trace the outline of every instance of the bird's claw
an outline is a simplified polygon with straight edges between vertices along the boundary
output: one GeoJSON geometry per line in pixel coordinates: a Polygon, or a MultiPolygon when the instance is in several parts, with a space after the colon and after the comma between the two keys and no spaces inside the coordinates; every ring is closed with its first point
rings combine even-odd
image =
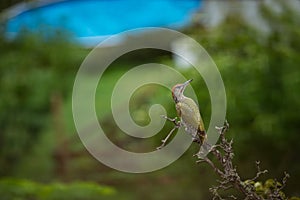
{"type": "Polygon", "coordinates": [[[177,118],[178,117],[174,117],[173,119],[164,115],[161,115],[161,117],[168,120],[172,122],[176,122],[177,118]]]}

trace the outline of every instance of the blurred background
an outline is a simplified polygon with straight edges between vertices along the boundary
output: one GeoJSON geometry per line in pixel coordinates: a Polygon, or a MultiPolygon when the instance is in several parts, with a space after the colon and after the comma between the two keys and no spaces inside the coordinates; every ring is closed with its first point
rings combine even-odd
{"type": "MultiPolygon", "coordinates": [[[[209,187],[216,184],[216,177],[212,169],[205,165],[196,165],[193,156],[198,147],[192,145],[182,157],[171,165],[158,171],[144,174],[129,174],[110,169],[93,158],[85,149],[77,135],[72,116],[72,87],[77,70],[94,45],[110,35],[132,28],[151,26],[166,27],[181,31],[198,41],[205,48],[217,65],[224,81],[227,95],[227,118],[230,124],[229,137],[234,138],[235,160],[238,170],[243,178],[249,178],[255,175],[255,160],[261,160],[261,167],[270,170],[262,179],[274,178],[281,179],[285,170],[291,175],[285,191],[288,196],[299,196],[300,162],[300,125],[300,68],[300,33],[299,0],[282,1],[278,0],[252,1],[227,0],[222,1],[212,0],[201,1],[157,0],[141,4],[134,0],[98,1],[31,1],[3,0],[0,4],[1,17],[0,44],[0,191],[1,199],[142,199],[210,199],[209,187]],[[98,12],[84,13],[94,6],[98,12]]],[[[128,70],[138,65],[153,62],[165,64],[178,70],[188,78],[193,78],[196,73],[194,69],[176,61],[170,52],[147,49],[125,54],[116,60],[105,72],[100,82],[96,96],[96,105],[99,122],[112,141],[124,148],[139,152],[146,152],[158,146],[162,138],[171,128],[173,124],[167,123],[161,132],[154,137],[146,140],[138,140],[125,135],[114,122],[110,107],[111,92],[118,79],[128,70]]],[[[138,89],[132,98],[130,108],[132,116],[137,124],[142,125],[149,123],[148,109],[151,105],[159,103],[164,106],[170,116],[176,115],[170,91],[156,85],[148,85],[138,89]]],[[[203,81],[196,78],[192,85],[197,94],[205,124],[209,124],[211,108],[209,94],[203,81]]],[[[118,42],[107,48],[117,47],[118,42]]]]}

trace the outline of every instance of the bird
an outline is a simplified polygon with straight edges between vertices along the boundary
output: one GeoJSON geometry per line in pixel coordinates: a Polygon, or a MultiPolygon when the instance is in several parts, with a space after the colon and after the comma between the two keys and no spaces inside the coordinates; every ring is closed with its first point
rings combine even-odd
{"type": "Polygon", "coordinates": [[[201,116],[199,107],[198,106],[193,99],[187,97],[183,94],[185,90],[185,89],[190,83],[194,79],[191,79],[181,84],[176,84],[172,89],[172,96],[175,103],[177,114],[180,119],[180,124],[184,127],[186,132],[192,136],[193,142],[199,143],[201,146],[206,138],[206,133],[203,121],[201,116]]]}
{"type": "Polygon", "coordinates": [[[177,114],[181,121],[177,122],[176,123],[176,118],[172,119],[165,116],[162,116],[166,119],[173,122],[175,126],[170,132],[164,140],[162,140],[162,145],[157,148],[157,149],[161,149],[166,143],[170,136],[173,134],[174,130],[180,127],[184,127],[186,132],[192,137],[193,141],[194,142],[199,143],[197,144],[202,145],[206,139],[206,133],[203,121],[200,112],[198,105],[196,104],[194,100],[188,97],[184,96],[183,92],[184,94],[185,89],[190,83],[193,79],[191,79],[181,84],[176,84],[172,89],[172,96],[175,103],[177,114]]]}

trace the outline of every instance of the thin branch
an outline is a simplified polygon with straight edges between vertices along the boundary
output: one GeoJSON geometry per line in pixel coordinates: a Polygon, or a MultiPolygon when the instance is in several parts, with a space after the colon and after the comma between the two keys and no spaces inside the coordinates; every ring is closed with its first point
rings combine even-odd
{"type": "MultiPolygon", "coordinates": [[[[214,170],[220,176],[221,180],[219,182],[219,186],[215,187],[210,190],[213,194],[215,199],[221,199],[218,193],[219,189],[224,191],[230,188],[235,188],[239,191],[244,195],[246,199],[261,200],[262,198],[255,192],[255,188],[247,185],[242,181],[232,161],[234,156],[233,149],[232,144],[233,146],[233,140],[228,141],[225,136],[225,134],[229,128],[229,123],[226,121],[222,127],[216,127],[220,135],[220,143],[212,147],[210,151],[217,159],[221,166],[221,169],[216,167],[209,159],[205,157],[205,158],[198,156],[199,160],[197,163],[204,161],[209,163],[214,170]]],[[[259,163],[257,163],[258,172],[254,178],[256,179],[262,174],[266,171],[261,171],[259,167],[259,163]]],[[[237,197],[231,196],[229,197],[235,199],[237,197]]]]}
{"type": "Polygon", "coordinates": [[[269,170],[263,170],[263,172],[260,168],[260,161],[256,161],[256,164],[257,172],[255,176],[256,177],[252,177],[254,178],[248,180],[252,181],[255,181],[262,175],[269,172],[267,171],[269,170]]]}
{"type": "Polygon", "coordinates": [[[161,140],[162,144],[158,147],[156,149],[158,150],[164,147],[166,144],[171,135],[173,134],[175,130],[179,128],[180,127],[175,126],[169,133],[165,138],[166,139],[161,140]]]}
{"type": "Polygon", "coordinates": [[[162,140],[161,139],[162,144],[158,147],[155,149],[159,150],[163,148],[166,144],[168,140],[174,132],[177,129],[181,127],[181,125],[180,121],[177,121],[177,117],[173,118],[173,119],[163,115],[160,116],[166,119],[171,122],[173,122],[175,126],[173,128],[166,137],[162,140]]]}
{"type": "Polygon", "coordinates": [[[284,172],[284,178],[283,176],[281,187],[279,187],[280,192],[284,187],[285,187],[287,182],[290,177],[290,175],[286,172],[284,172]]]}
{"type": "Polygon", "coordinates": [[[209,164],[219,176],[223,176],[224,174],[221,170],[214,165],[214,164],[209,158],[205,157],[201,159],[200,159],[197,161],[195,162],[198,163],[205,162],[209,164]]]}
{"type": "MultiPolygon", "coordinates": [[[[219,185],[211,187],[209,190],[213,195],[213,200],[226,200],[219,193],[219,191],[225,191],[232,188],[239,192],[244,196],[244,200],[261,200],[278,199],[287,200],[282,191],[286,184],[289,176],[286,172],[280,184],[275,180],[275,185],[274,189],[269,189],[267,193],[258,193],[255,184],[258,179],[262,175],[268,172],[268,170],[261,170],[259,161],[256,161],[256,169],[257,171],[254,177],[243,181],[238,173],[236,167],[233,163],[234,152],[233,147],[233,140],[228,140],[225,135],[229,128],[229,124],[226,120],[223,127],[216,127],[216,128],[220,136],[219,143],[213,146],[204,141],[203,146],[200,144],[200,149],[198,153],[193,156],[197,156],[198,160],[196,162],[197,164],[205,162],[211,167],[220,178],[218,182],[219,185]],[[206,150],[214,156],[219,163],[218,166],[210,159],[206,156],[203,156],[206,150]]],[[[173,122],[175,126],[169,133],[166,138],[162,141],[162,145],[158,149],[162,148],[166,143],[169,138],[177,128],[181,127],[180,121],[177,121],[177,118],[172,119],[165,116],[161,116],[171,122],[173,122]]],[[[239,199],[233,195],[229,195],[226,199],[239,199]]]]}
{"type": "Polygon", "coordinates": [[[239,199],[233,195],[231,195],[228,197],[236,200],[239,199]]]}

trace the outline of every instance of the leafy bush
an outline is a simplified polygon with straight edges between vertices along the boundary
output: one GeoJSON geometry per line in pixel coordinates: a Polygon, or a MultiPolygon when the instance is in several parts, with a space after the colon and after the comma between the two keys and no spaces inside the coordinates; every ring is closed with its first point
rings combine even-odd
{"type": "Polygon", "coordinates": [[[0,195],[2,200],[98,200],[103,198],[107,199],[115,194],[116,192],[113,188],[99,185],[95,183],[89,182],[76,182],[68,184],[61,183],[43,184],[27,180],[11,179],[2,179],[0,182],[0,195]]]}

